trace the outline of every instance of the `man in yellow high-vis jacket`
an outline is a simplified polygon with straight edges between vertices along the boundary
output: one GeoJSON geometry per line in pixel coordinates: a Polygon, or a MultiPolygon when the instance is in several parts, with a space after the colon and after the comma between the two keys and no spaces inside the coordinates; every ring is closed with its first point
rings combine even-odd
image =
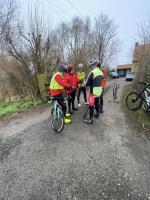
{"type": "Polygon", "coordinates": [[[91,70],[86,81],[86,86],[88,86],[90,87],[89,100],[90,115],[90,119],[85,119],[84,122],[88,123],[92,123],[93,121],[94,112],[94,108],[95,108],[97,113],[96,112],[95,117],[99,119],[100,117],[100,97],[102,93],[102,86],[103,74],[99,67],[99,62],[97,61],[90,61],[89,66],[89,67],[91,70]]]}

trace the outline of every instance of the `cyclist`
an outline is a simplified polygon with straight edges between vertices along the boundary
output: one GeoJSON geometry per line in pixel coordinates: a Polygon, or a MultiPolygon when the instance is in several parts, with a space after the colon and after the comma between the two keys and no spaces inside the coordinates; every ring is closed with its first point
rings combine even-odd
{"type": "Polygon", "coordinates": [[[67,67],[63,65],[60,65],[58,68],[58,72],[54,74],[51,80],[50,85],[50,96],[55,97],[56,97],[58,102],[61,106],[65,117],[64,118],[65,123],[67,124],[71,122],[71,119],[68,119],[66,118],[70,116],[70,114],[66,114],[67,107],[65,102],[64,99],[64,89],[66,88],[70,88],[70,86],[64,79],[64,77],[67,72],[67,67]]]}
{"type": "Polygon", "coordinates": [[[85,85],[90,87],[89,100],[90,115],[90,119],[88,120],[85,119],[84,122],[88,123],[92,123],[94,114],[94,106],[97,112],[95,116],[96,118],[100,118],[100,97],[102,93],[102,86],[103,74],[99,67],[99,62],[97,61],[90,61],[89,65],[91,72],[89,74],[85,85]]]}
{"type": "Polygon", "coordinates": [[[78,103],[78,107],[81,107],[80,100],[81,90],[83,92],[84,96],[85,104],[88,104],[86,94],[85,79],[85,72],[83,70],[83,65],[81,62],[78,66],[77,76],[79,80],[78,87],[78,93],[77,97],[78,103]]]}
{"type": "Polygon", "coordinates": [[[78,81],[77,75],[78,74],[74,73],[74,69],[75,69],[74,65],[70,64],[68,66],[68,73],[65,74],[65,78],[66,82],[73,88],[66,89],[66,91],[68,95],[69,99],[68,98],[68,103],[69,113],[72,114],[73,114],[73,111],[78,110],[75,106],[75,100],[77,87],[78,81]]]}
{"type": "Polygon", "coordinates": [[[101,61],[100,63],[99,61],[98,66],[102,72],[103,76],[102,85],[102,93],[100,97],[100,113],[101,113],[105,112],[103,110],[103,97],[104,91],[106,87],[106,81],[107,75],[107,71],[103,69],[105,68],[102,67],[101,61]]]}

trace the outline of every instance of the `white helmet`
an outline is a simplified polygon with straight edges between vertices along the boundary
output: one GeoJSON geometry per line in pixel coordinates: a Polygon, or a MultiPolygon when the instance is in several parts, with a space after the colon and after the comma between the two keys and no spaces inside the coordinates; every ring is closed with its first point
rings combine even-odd
{"type": "Polygon", "coordinates": [[[79,65],[78,63],[78,68],[83,68],[83,64],[81,62],[79,65]]]}
{"type": "Polygon", "coordinates": [[[99,62],[95,60],[91,60],[88,64],[89,64],[89,67],[98,63],[99,62]]]}

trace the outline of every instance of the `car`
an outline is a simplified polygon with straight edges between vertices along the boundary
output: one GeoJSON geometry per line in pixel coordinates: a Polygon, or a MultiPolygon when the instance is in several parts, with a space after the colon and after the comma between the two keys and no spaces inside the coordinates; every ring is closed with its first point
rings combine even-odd
{"type": "Polygon", "coordinates": [[[111,75],[112,79],[119,78],[119,74],[117,72],[113,71],[112,73],[111,71],[111,75]]]}
{"type": "Polygon", "coordinates": [[[134,77],[135,77],[135,73],[133,72],[128,72],[126,75],[126,81],[133,81],[134,77]]]}

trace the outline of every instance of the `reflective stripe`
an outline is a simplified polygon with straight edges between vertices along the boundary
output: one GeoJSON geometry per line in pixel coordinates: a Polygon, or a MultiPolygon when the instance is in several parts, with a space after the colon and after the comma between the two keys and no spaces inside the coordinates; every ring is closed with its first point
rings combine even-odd
{"type": "Polygon", "coordinates": [[[57,75],[61,75],[62,78],[62,76],[60,72],[59,72],[55,74],[54,75],[51,80],[50,85],[50,89],[55,90],[60,89],[64,89],[64,87],[58,83],[55,79],[55,78],[57,75]]]}

